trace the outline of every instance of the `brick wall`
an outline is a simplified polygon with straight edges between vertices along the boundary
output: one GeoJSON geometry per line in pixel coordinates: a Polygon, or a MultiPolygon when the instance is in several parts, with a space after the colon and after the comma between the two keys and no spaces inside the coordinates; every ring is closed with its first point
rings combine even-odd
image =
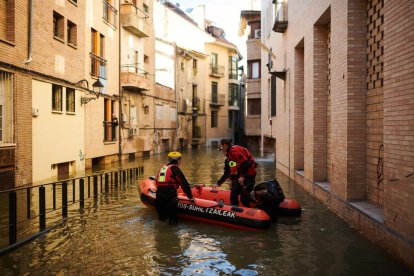
{"type": "Polygon", "coordinates": [[[384,32],[384,102],[384,140],[385,148],[384,152],[385,220],[386,225],[410,240],[414,242],[414,178],[413,174],[414,168],[414,85],[413,73],[414,59],[414,2],[410,0],[398,1],[398,5],[391,1],[385,1],[384,10],[384,32]]]}
{"type": "Polygon", "coordinates": [[[304,170],[304,55],[303,40],[299,45],[295,47],[295,63],[294,82],[295,88],[293,98],[294,96],[294,110],[293,114],[294,128],[294,153],[293,151],[294,159],[294,170],[304,170]]]}
{"type": "Polygon", "coordinates": [[[383,112],[383,76],[384,62],[383,64],[384,52],[384,9],[383,7],[384,1],[371,0],[367,2],[367,41],[368,45],[367,54],[367,123],[366,176],[366,196],[369,201],[379,206],[383,206],[383,192],[384,188],[383,177],[383,112]]]}
{"type": "MultiPolygon", "coordinates": [[[[264,43],[275,50],[276,58],[274,66],[277,70],[288,69],[285,82],[277,81],[277,116],[273,119],[277,144],[276,153],[277,168],[292,178],[326,204],[336,213],[389,251],[414,266],[414,185],[414,93],[413,69],[414,65],[414,2],[407,0],[396,3],[392,1],[384,1],[384,7],[370,11],[370,7],[381,5],[379,0],[366,1],[352,0],[347,1],[331,0],[321,0],[316,3],[289,2],[289,25],[284,34],[274,34],[264,43]],[[295,154],[301,141],[300,133],[300,106],[297,97],[301,92],[298,44],[304,40],[304,129],[303,133],[304,153],[304,176],[295,173],[297,159],[295,154]],[[349,203],[356,200],[368,201],[383,207],[384,223],[380,223],[349,203]],[[377,175],[378,161],[384,161],[384,181],[378,185],[377,175]],[[319,180],[330,182],[329,189],[323,189],[314,183],[319,180]],[[382,143],[385,150],[380,150],[382,143]]],[[[269,99],[269,77],[265,72],[262,77],[262,98],[269,99]]],[[[262,118],[268,119],[268,103],[262,105],[263,111],[262,118]]],[[[267,53],[262,51],[262,61],[267,53]]]]}
{"type": "Polygon", "coordinates": [[[14,96],[15,102],[18,104],[15,104],[15,133],[16,153],[15,182],[17,187],[18,186],[32,183],[32,118],[31,114],[32,104],[32,77],[22,74],[16,74],[15,82],[16,88],[16,92],[14,96]]]}
{"type": "Polygon", "coordinates": [[[347,62],[347,99],[346,103],[347,113],[347,184],[346,200],[354,200],[365,199],[365,165],[366,135],[366,50],[366,2],[358,0],[348,0],[348,15],[347,41],[348,47],[347,51],[348,55],[347,62]]]}

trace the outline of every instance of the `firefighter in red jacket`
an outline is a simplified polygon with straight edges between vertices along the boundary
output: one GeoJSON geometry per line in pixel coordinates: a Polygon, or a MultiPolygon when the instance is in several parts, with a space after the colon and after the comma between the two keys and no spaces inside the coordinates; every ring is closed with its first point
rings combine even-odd
{"type": "Polygon", "coordinates": [[[164,220],[168,218],[170,224],[177,224],[178,220],[178,207],[177,188],[181,186],[183,190],[192,203],[195,203],[192,194],[191,189],[188,182],[179,167],[182,157],[181,153],[177,152],[170,152],[168,155],[169,163],[163,166],[158,173],[156,181],[157,189],[156,193],[155,206],[159,216],[159,220],[164,220]]]}
{"type": "Polygon", "coordinates": [[[220,141],[221,145],[221,149],[226,157],[225,164],[224,173],[215,186],[219,186],[224,183],[228,179],[230,179],[231,190],[230,201],[232,205],[238,205],[239,203],[238,196],[240,195],[243,206],[250,207],[250,193],[252,190],[255,183],[256,171],[257,164],[251,154],[246,148],[236,145],[232,145],[229,139],[223,139],[220,141]]]}

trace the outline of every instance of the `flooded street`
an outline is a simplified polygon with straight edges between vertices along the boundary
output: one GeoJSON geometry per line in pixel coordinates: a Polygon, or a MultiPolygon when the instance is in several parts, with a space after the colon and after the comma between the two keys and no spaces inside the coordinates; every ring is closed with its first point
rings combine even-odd
{"type": "MultiPolygon", "coordinates": [[[[292,218],[282,217],[268,229],[261,231],[252,231],[240,230],[187,220],[181,220],[177,227],[158,221],[155,211],[148,208],[139,201],[138,183],[133,183],[124,191],[117,191],[101,197],[99,204],[95,207],[92,200],[86,201],[84,211],[72,210],[67,221],[54,227],[52,231],[9,254],[0,257],[0,275],[181,275],[382,275],[410,275],[410,270],[364,237],[328,210],[318,201],[314,199],[298,186],[288,182],[287,178],[278,173],[277,177],[287,197],[296,199],[302,206],[303,210],[301,218],[292,218]]],[[[215,183],[222,173],[224,157],[221,152],[203,149],[183,152],[182,170],[190,183],[215,183]]],[[[144,165],[145,177],[153,176],[165,161],[166,154],[135,161],[140,165],[144,165]]],[[[274,163],[269,160],[259,158],[257,182],[274,178],[274,163]]]]}

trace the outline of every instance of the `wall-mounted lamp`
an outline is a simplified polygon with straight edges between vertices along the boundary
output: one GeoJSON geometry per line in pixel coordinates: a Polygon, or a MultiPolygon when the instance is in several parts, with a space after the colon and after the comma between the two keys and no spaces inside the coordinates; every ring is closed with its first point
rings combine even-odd
{"type": "Polygon", "coordinates": [[[88,81],[86,79],[76,82],[75,85],[76,86],[80,86],[80,87],[85,89],[88,93],[95,95],[93,96],[82,96],[81,99],[81,105],[86,104],[92,100],[98,99],[101,94],[104,87],[104,86],[100,81],[100,79],[98,79],[92,84],[93,90],[90,90],[88,81]],[[86,88],[80,85],[85,82],[86,84],[86,88]]]}

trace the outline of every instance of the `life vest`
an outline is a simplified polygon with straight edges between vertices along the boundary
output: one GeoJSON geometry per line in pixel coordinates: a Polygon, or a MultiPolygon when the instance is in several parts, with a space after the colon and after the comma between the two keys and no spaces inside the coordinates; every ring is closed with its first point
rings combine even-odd
{"type": "Polygon", "coordinates": [[[172,173],[171,169],[173,166],[177,166],[176,164],[172,164],[170,165],[164,165],[160,170],[157,176],[156,183],[157,186],[173,186],[177,188],[177,184],[172,177],[172,173]]]}
{"type": "Polygon", "coordinates": [[[247,149],[243,147],[236,145],[235,145],[230,148],[228,153],[227,155],[229,162],[230,170],[231,174],[237,174],[238,171],[242,163],[247,160],[249,164],[247,175],[249,176],[256,175],[256,170],[257,164],[254,159],[253,157],[247,149]]]}

